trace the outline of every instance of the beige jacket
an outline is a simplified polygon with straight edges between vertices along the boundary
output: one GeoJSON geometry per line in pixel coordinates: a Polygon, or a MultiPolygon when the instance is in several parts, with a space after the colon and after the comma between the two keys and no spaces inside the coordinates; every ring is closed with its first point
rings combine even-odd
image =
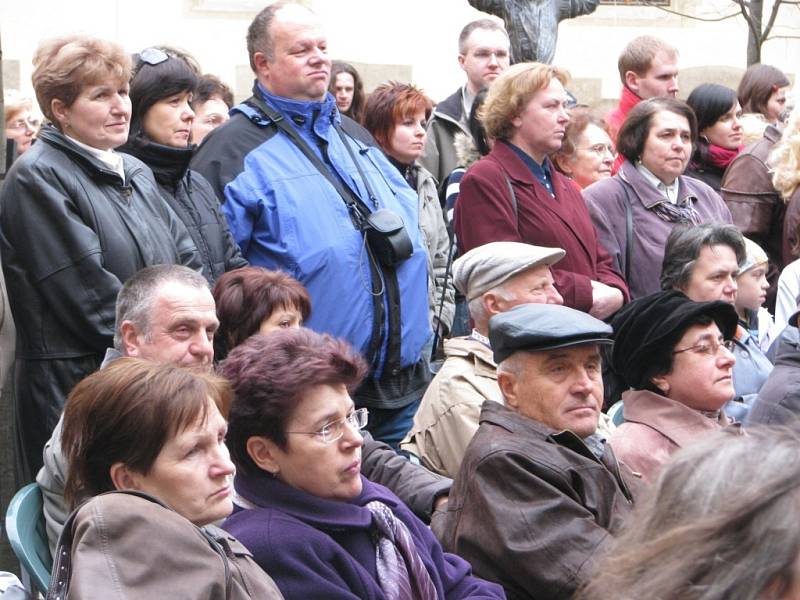
{"type": "Polygon", "coordinates": [[[480,342],[466,337],[445,340],[446,360],[426,391],[414,419],[413,426],[401,444],[402,449],[419,456],[425,466],[435,472],[453,478],[457,473],[466,448],[478,427],[481,408],[485,400],[490,400],[503,404],[503,398],[497,383],[496,365],[492,358],[492,351],[480,342]]]}
{"type": "Polygon", "coordinates": [[[151,599],[191,600],[201,598],[225,600],[282,600],[283,596],[273,581],[253,560],[249,551],[231,535],[213,526],[199,528],[182,516],[152,498],[124,493],[110,493],[94,497],[78,509],[71,523],[60,541],[47,598],[120,600],[151,599]]]}

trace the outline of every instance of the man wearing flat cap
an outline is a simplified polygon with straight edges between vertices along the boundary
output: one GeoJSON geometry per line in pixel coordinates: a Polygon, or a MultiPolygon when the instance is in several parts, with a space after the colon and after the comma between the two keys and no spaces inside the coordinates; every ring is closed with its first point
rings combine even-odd
{"type": "Polygon", "coordinates": [[[563,306],[525,304],[490,318],[489,333],[504,404],[488,402],[483,405],[478,429],[466,451],[445,511],[435,516],[433,527],[447,551],[458,553],[472,564],[475,575],[502,584],[509,599],[551,600],[570,598],[587,575],[592,561],[628,513],[634,500],[632,491],[609,447],[595,434],[603,395],[600,346],[611,343],[612,327],[586,314],[563,306]]]}
{"type": "Polygon", "coordinates": [[[497,384],[497,367],[493,359],[488,337],[489,318],[524,303],[562,304],[562,299],[555,287],[550,267],[566,254],[561,248],[545,248],[517,242],[493,242],[473,249],[455,261],[453,269],[455,287],[466,297],[474,327],[470,336],[450,339],[445,342],[446,360],[428,388],[417,411],[412,428],[401,445],[402,449],[419,457],[426,468],[452,478],[457,473],[465,450],[478,427],[481,407],[486,400],[502,403],[502,395],[497,384]]]}

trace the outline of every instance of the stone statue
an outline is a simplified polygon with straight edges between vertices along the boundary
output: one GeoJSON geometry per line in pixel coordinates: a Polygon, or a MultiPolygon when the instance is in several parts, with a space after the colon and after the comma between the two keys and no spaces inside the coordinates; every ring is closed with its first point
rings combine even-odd
{"type": "Polygon", "coordinates": [[[555,52],[559,21],[592,13],[598,6],[600,0],[468,0],[475,9],[500,17],[504,22],[510,38],[512,63],[533,61],[551,64],[555,52]]]}

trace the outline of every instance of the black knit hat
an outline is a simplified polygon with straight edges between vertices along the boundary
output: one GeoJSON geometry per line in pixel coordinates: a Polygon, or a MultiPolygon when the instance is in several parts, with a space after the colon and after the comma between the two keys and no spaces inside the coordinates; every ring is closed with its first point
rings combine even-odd
{"type": "Polygon", "coordinates": [[[733,338],[737,329],[738,318],[734,307],[729,303],[720,301],[704,302],[694,302],[679,291],[670,290],[658,292],[636,300],[622,308],[613,319],[614,341],[610,365],[617,376],[621,378],[626,386],[636,389],[645,389],[648,385],[648,377],[652,376],[652,366],[659,363],[666,353],[671,354],[675,346],[689,327],[698,323],[699,318],[706,316],[715,322],[726,340],[733,338]]]}

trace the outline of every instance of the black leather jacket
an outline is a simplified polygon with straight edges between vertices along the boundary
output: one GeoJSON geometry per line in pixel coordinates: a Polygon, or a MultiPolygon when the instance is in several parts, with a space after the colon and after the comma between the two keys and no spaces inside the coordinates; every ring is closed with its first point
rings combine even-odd
{"type": "Polygon", "coordinates": [[[51,126],[44,127],[39,136],[39,141],[12,165],[0,196],[0,248],[11,308],[18,331],[18,353],[17,420],[28,467],[39,470],[42,449],[57,421],[67,394],[77,382],[99,366],[105,349],[113,344],[116,296],[123,282],[144,267],[163,263],[181,264],[200,270],[200,257],[184,225],[164,202],[151,172],[141,161],[123,154],[125,182],[119,174],[51,126]]]}
{"type": "Polygon", "coordinates": [[[189,169],[189,163],[194,153],[194,146],[183,148],[175,148],[155,143],[138,135],[118,150],[134,155],[152,169],[164,199],[186,226],[202,258],[204,275],[212,285],[224,272],[249,265],[230,233],[226,219],[221,213],[219,202],[210,184],[200,173],[189,169]]]}

